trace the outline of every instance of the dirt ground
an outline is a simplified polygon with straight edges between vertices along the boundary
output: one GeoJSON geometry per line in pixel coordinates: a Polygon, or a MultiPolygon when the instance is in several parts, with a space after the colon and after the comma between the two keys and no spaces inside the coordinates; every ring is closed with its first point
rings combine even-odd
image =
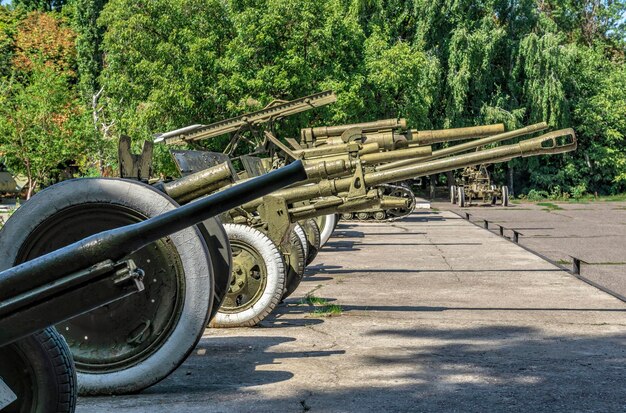
{"type": "MultiPolygon", "coordinates": [[[[537,205],[533,203],[525,203],[513,204],[508,207],[481,205],[475,205],[462,209],[445,202],[432,202],[432,208],[455,211],[461,213],[470,212],[472,221],[481,224],[484,219],[511,229],[516,229],[522,234],[519,239],[521,244],[550,258],[561,265],[572,266],[572,256],[582,260],[581,275],[626,298],[626,202],[606,202],[574,203],[545,201],[552,205],[537,205]]],[[[492,225],[490,229],[498,231],[497,226],[492,225]]]]}

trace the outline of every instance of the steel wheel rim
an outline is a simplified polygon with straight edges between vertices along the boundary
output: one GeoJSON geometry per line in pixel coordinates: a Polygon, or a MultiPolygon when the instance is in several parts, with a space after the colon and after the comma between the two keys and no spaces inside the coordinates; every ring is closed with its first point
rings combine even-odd
{"type": "MultiPolygon", "coordinates": [[[[78,372],[101,373],[122,370],[139,363],[154,354],[167,339],[179,320],[184,302],[184,271],[178,253],[168,238],[164,238],[128,256],[145,272],[145,290],[141,293],[95,310],[57,325],[57,329],[65,338],[70,347],[78,372]]],[[[148,219],[139,212],[124,206],[108,203],[92,203],[74,206],[60,211],[43,222],[31,233],[22,246],[16,262],[22,262],[98,232],[148,219]]]]}
{"type": "Polygon", "coordinates": [[[223,301],[220,312],[227,313],[238,313],[246,310],[250,308],[262,297],[267,284],[267,267],[262,256],[255,248],[241,241],[232,239],[230,240],[233,257],[233,271],[230,287],[223,301]]]}

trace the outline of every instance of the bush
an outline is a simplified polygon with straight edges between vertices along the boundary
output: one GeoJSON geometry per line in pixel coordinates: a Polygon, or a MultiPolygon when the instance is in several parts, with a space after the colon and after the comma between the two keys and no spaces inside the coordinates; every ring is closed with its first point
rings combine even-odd
{"type": "Polygon", "coordinates": [[[543,199],[545,199],[549,197],[549,195],[547,191],[531,189],[528,194],[526,198],[527,200],[532,201],[539,201],[543,199]]]}
{"type": "Polygon", "coordinates": [[[570,189],[572,197],[575,199],[579,199],[583,197],[587,191],[587,187],[585,183],[580,183],[570,189]]]}

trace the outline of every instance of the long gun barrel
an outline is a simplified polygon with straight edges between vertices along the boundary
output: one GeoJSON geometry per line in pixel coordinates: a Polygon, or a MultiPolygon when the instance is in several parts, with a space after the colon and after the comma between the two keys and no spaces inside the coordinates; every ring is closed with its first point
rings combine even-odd
{"type": "Polygon", "coordinates": [[[160,182],[154,185],[158,189],[166,193],[181,205],[203,196],[214,192],[221,188],[234,183],[236,174],[229,162],[224,163],[214,166],[183,177],[175,181],[164,183],[160,182]]]}
{"type": "Polygon", "coordinates": [[[287,166],[231,187],[199,200],[145,221],[96,234],[53,252],[11,268],[0,273],[0,346],[11,342],[46,327],[91,310],[133,293],[141,289],[141,273],[132,264],[121,260],[133,252],[161,238],[281,188],[306,178],[302,162],[296,162],[287,166]]]}
{"type": "MultiPolygon", "coordinates": [[[[544,130],[548,128],[548,126],[545,122],[541,122],[523,128],[486,137],[435,151],[429,156],[422,158],[421,161],[428,161],[441,158],[446,156],[458,154],[469,150],[481,147],[486,145],[503,141],[544,130]]],[[[389,170],[412,164],[412,160],[400,160],[376,167],[376,169],[380,171],[389,170]]]]}
{"type": "MultiPolygon", "coordinates": [[[[330,180],[323,180],[319,184],[298,186],[278,191],[272,195],[283,197],[289,203],[336,195],[340,193],[347,192],[353,187],[373,187],[379,185],[448,171],[487,162],[491,163],[504,162],[517,157],[525,157],[546,154],[555,154],[568,152],[576,149],[577,145],[575,133],[572,129],[563,129],[517,143],[500,147],[438,160],[423,162],[415,159],[412,164],[383,171],[378,171],[366,173],[361,177],[338,178],[330,180]]],[[[244,205],[244,208],[253,210],[261,203],[257,200],[244,205]]]]}
{"type": "Polygon", "coordinates": [[[504,124],[496,124],[438,130],[406,130],[406,119],[385,119],[380,121],[352,124],[301,129],[301,141],[302,145],[310,148],[315,147],[327,147],[344,144],[356,138],[364,143],[377,143],[381,149],[391,150],[408,145],[414,146],[456,141],[488,136],[504,132],[504,124]]]}
{"type": "Polygon", "coordinates": [[[406,129],[407,126],[406,119],[387,119],[368,122],[331,126],[326,126],[302,129],[301,132],[301,138],[302,142],[312,142],[319,138],[324,137],[338,136],[343,134],[346,130],[358,128],[364,133],[375,132],[382,130],[397,129],[406,129]]]}
{"type": "Polygon", "coordinates": [[[164,142],[167,144],[178,144],[190,141],[196,141],[210,138],[238,131],[246,127],[255,127],[260,124],[278,120],[282,118],[314,108],[326,105],[336,101],[336,95],[331,91],[325,91],[290,101],[277,103],[258,111],[220,121],[207,125],[192,125],[187,127],[157,135],[154,142],[164,142]]]}
{"type": "Polygon", "coordinates": [[[494,124],[492,125],[484,125],[472,127],[456,128],[437,130],[412,130],[411,135],[410,142],[414,142],[420,145],[431,145],[437,143],[448,142],[469,139],[498,134],[504,132],[504,124],[494,124]]]}

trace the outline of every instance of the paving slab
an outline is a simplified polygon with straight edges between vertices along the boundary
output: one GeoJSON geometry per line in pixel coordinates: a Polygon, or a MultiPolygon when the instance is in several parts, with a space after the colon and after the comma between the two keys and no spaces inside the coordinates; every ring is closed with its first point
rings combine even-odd
{"type": "MultiPolygon", "coordinates": [[[[571,266],[572,255],[586,262],[582,265],[581,274],[592,281],[626,298],[626,202],[604,202],[574,203],[549,201],[558,208],[550,210],[544,206],[526,202],[505,207],[475,206],[461,209],[448,203],[434,203],[435,208],[452,210],[462,214],[467,211],[472,214],[471,220],[478,222],[483,219],[487,219],[494,224],[500,224],[508,228],[516,229],[522,233],[520,240],[521,244],[561,264],[571,266]]],[[[494,230],[498,227],[492,226],[494,230]]]]}
{"type": "Polygon", "coordinates": [[[362,223],[342,224],[308,270],[308,276],[291,298],[281,305],[274,315],[255,328],[209,329],[189,359],[173,375],[138,395],[79,399],[78,412],[317,412],[492,412],[507,411],[560,412],[582,411],[607,412],[626,411],[626,303],[582,282],[513,243],[469,223],[450,212],[420,211],[394,224],[362,223]],[[316,317],[314,307],[301,300],[309,293],[342,307],[341,316],[316,317]]]}

